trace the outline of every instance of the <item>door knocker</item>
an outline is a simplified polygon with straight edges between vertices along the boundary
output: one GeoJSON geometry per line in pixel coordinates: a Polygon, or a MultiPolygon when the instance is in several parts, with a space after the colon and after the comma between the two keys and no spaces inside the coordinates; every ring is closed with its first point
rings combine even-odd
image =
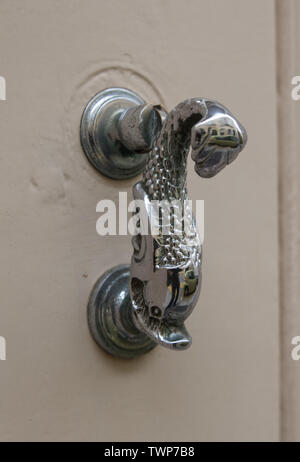
{"type": "Polygon", "coordinates": [[[150,206],[152,202],[187,204],[187,159],[190,152],[197,175],[206,178],[213,177],[225,167],[234,161],[246,144],[247,136],[245,129],[224,106],[215,101],[204,98],[193,98],[180,103],[169,114],[161,107],[148,104],[140,97],[131,91],[120,88],[112,88],[99,93],[89,102],[83,114],[81,124],[81,142],[85,153],[90,161],[100,171],[111,178],[129,178],[143,170],[142,179],[133,188],[133,197],[144,205],[147,220],[148,232],[144,234],[138,233],[133,237],[133,253],[130,265],[120,265],[108,271],[99,278],[91,293],[88,304],[88,323],[94,340],[109,353],[120,357],[131,358],[149,351],[158,344],[177,351],[190,347],[192,340],[183,323],[194,309],[200,293],[202,256],[200,241],[191,211],[187,212],[189,235],[183,230],[179,236],[175,231],[177,217],[172,207],[173,220],[166,235],[159,217],[155,236],[152,232],[151,213],[150,206]]]}

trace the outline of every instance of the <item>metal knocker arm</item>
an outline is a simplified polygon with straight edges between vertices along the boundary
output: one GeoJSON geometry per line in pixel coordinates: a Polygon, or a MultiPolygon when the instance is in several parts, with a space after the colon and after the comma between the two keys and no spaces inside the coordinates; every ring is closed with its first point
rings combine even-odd
{"type": "Polygon", "coordinates": [[[131,177],[143,169],[142,180],[133,187],[133,197],[144,205],[147,233],[137,233],[133,238],[133,253],[131,265],[120,265],[103,274],[93,288],[88,305],[88,322],[93,337],[98,344],[108,352],[120,357],[131,358],[146,352],[158,344],[176,350],[182,350],[190,347],[192,339],[185,327],[184,322],[196,305],[199,296],[201,283],[201,245],[191,210],[185,208],[184,223],[181,211],[187,202],[186,170],[188,156],[190,152],[197,175],[206,178],[213,177],[236,158],[246,144],[247,136],[244,128],[222,104],[205,98],[193,98],[180,103],[168,115],[161,107],[147,104],[137,95],[128,90],[116,88],[106,90],[95,96],[86,107],[81,121],[81,142],[87,157],[99,171],[113,178],[131,177]],[[157,220],[156,233],[153,233],[152,212],[152,203],[167,207],[172,216],[166,231],[161,218],[157,220]]]}

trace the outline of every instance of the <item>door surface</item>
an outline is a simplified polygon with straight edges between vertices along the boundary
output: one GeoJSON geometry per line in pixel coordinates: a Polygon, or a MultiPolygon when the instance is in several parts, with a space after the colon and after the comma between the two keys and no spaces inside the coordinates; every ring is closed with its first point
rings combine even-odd
{"type": "Polygon", "coordinates": [[[2,0],[0,6],[0,73],[6,79],[6,101],[0,101],[1,177],[0,185],[1,237],[1,290],[0,335],[6,339],[6,361],[0,361],[0,439],[30,441],[158,441],[277,440],[279,435],[279,367],[276,118],[276,91],[274,2],[270,0],[171,0],[85,0],[2,0]],[[95,93],[109,86],[127,87],[139,93],[148,101],[163,104],[169,109],[188,97],[205,96],[218,100],[231,109],[248,130],[248,145],[232,167],[211,180],[200,179],[189,165],[189,193],[191,198],[205,200],[205,224],[203,285],[199,303],[187,323],[193,338],[193,346],[185,352],[173,352],[159,347],[143,357],[130,361],[114,359],[102,352],[91,339],[86,322],[86,304],[91,289],[98,276],[114,265],[129,262],[131,254],[130,236],[99,236],[96,232],[96,205],[101,198],[118,200],[119,191],[130,191],[137,179],[122,181],[110,180],[97,173],[82,154],[79,137],[80,116],[87,102],[95,93]]]}

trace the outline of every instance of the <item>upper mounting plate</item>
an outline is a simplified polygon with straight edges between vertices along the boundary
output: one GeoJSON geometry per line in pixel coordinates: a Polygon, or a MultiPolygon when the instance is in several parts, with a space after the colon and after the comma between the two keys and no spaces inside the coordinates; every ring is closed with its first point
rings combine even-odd
{"type": "Polygon", "coordinates": [[[133,152],[124,147],[119,140],[116,121],[123,111],[134,106],[145,104],[145,100],[135,93],[127,89],[121,88],[109,88],[98,93],[90,100],[85,109],[82,116],[80,130],[80,135],[82,147],[88,159],[97,170],[106,176],[115,179],[127,179],[138,175],[143,169],[146,162],[147,154],[133,152]]]}

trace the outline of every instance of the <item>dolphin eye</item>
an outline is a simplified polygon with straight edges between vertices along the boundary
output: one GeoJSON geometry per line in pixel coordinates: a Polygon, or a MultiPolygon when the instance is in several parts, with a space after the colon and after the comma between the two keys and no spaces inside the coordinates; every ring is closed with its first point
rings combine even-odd
{"type": "Polygon", "coordinates": [[[150,312],[151,312],[151,316],[158,318],[160,318],[162,313],[161,309],[157,306],[152,306],[150,312]]]}

